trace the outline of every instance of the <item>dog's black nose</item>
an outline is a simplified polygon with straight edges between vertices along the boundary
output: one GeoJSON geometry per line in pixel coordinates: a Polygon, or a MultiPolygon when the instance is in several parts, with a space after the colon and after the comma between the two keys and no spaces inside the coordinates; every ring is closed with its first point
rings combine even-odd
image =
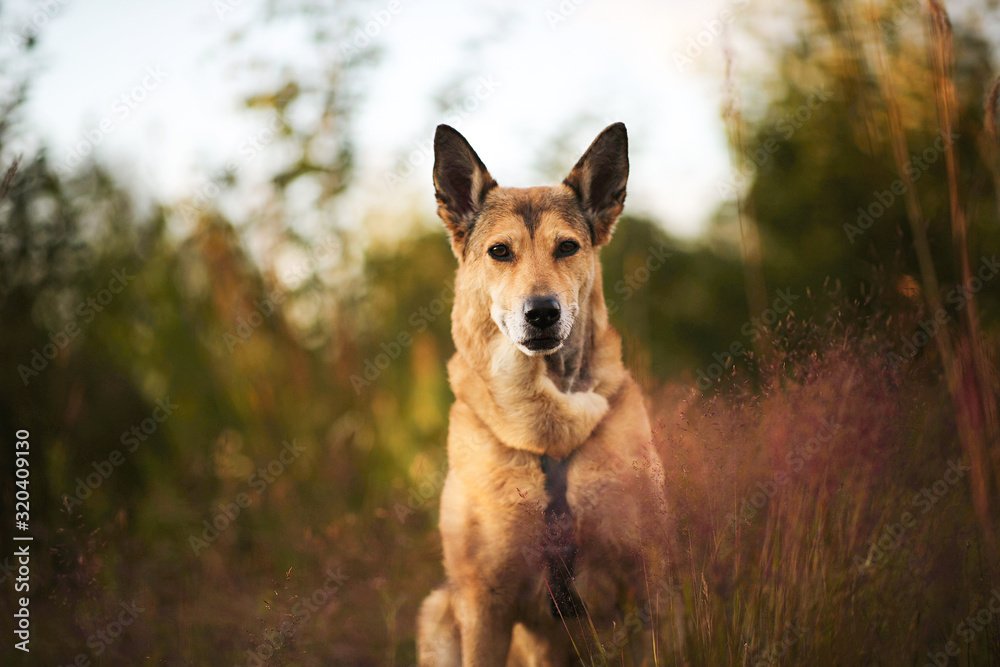
{"type": "Polygon", "coordinates": [[[560,308],[558,300],[555,297],[532,297],[527,300],[525,306],[525,318],[528,323],[533,326],[540,329],[547,328],[556,323],[560,316],[560,308]]]}

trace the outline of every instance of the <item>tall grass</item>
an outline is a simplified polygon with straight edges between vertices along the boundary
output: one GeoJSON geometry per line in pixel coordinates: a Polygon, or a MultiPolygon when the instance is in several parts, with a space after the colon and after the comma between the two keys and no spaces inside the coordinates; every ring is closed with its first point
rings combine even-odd
{"type": "MultiPolygon", "coordinates": [[[[775,327],[757,360],[761,373],[754,383],[737,374],[725,390],[708,399],[667,387],[655,399],[660,451],[668,474],[666,487],[678,520],[670,578],[671,614],[683,628],[659,627],[666,664],[1000,664],[1000,614],[983,611],[1000,588],[998,545],[1000,465],[997,419],[997,340],[983,334],[971,294],[961,317],[926,334],[917,354],[900,356],[901,343],[913,340],[918,325],[945,309],[916,184],[905,167],[909,155],[900,98],[874,3],[863,19],[846,4],[836,5],[845,25],[868,25],[867,34],[845,39],[861,69],[874,73],[885,120],[869,119],[870,128],[885,123],[892,155],[906,191],[904,199],[919,268],[908,313],[881,310],[875,298],[860,308],[838,297],[823,319],[803,321],[792,315],[775,327]]],[[[927,2],[925,39],[940,132],[950,137],[956,112],[951,25],[942,4],[927,2]]],[[[963,286],[974,280],[956,151],[950,143],[945,150],[951,240],[963,286]]],[[[764,285],[753,208],[740,196],[739,206],[748,284],[764,285]]],[[[996,111],[999,82],[989,93],[982,149],[992,156],[997,182],[996,111]]],[[[735,154],[743,154],[741,118],[731,100],[725,114],[735,154]]]]}
{"type": "MultiPolygon", "coordinates": [[[[937,361],[926,356],[896,368],[889,360],[893,346],[879,317],[862,326],[843,327],[843,310],[818,323],[784,322],[775,333],[775,362],[754,392],[737,383],[730,392],[706,399],[659,396],[655,404],[663,427],[659,447],[668,473],[667,486],[679,524],[672,571],[687,639],[679,644],[672,629],[661,632],[671,664],[918,664],[956,637],[956,626],[983,606],[999,583],[991,572],[996,556],[977,523],[968,487],[975,470],[963,471],[964,452],[955,436],[955,417],[950,405],[939,400],[945,389],[937,378],[937,361]]],[[[962,648],[963,664],[994,664],[1000,653],[1000,627],[996,621],[962,648]]]]}

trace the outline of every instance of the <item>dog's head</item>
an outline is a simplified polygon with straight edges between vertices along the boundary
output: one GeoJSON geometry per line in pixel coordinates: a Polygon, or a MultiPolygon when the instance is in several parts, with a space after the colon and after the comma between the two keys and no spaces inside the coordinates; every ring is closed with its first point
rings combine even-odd
{"type": "Polygon", "coordinates": [[[447,124],[438,126],[435,138],[434,182],[439,214],[450,234],[453,251],[458,258],[461,270],[488,302],[489,311],[500,331],[526,355],[546,354],[558,350],[571,333],[582,300],[588,297],[598,271],[596,251],[610,239],[612,229],[623,207],[628,170],[627,135],[624,123],[610,125],[598,136],[559,187],[500,188],[466,139],[447,124]]]}

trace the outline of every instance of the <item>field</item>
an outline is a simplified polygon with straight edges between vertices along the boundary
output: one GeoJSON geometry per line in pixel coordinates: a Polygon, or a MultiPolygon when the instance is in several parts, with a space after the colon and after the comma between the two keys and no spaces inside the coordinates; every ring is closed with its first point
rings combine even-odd
{"type": "MultiPolygon", "coordinates": [[[[273,155],[290,157],[271,173],[251,214],[235,215],[227,203],[247,196],[241,173],[191,197],[148,205],[96,158],[65,171],[45,148],[25,152],[32,73],[0,59],[0,168],[0,430],[5,436],[0,504],[13,514],[19,491],[30,492],[30,530],[5,517],[5,535],[30,535],[30,655],[15,649],[19,543],[6,538],[1,567],[4,665],[412,665],[415,661],[414,619],[419,603],[443,578],[437,521],[451,393],[446,379],[455,261],[439,222],[415,210],[393,234],[379,232],[398,219],[376,209],[351,218],[339,208],[356,191],[354,133],[361,107],[354,96],[374,67],[363,55],[338,62],[318,89],[292,70],[245,100],[247,113],[275,113],[273,155]],[[325,222],[308,232],[294,225],[303,178],[319,193],[306,212],[325,222]],[[297,127],[296,103],[322,98],[314,126],[297,127]]],[[[646,583],[656,603],[625,628],[596,628],[579,650],[582,664],[634,664],[630,645],[648,643],[658,665],[1000,665],[1000,166],[996,26],[990,17],[932,3],[790,3],[796,27],[789,38],[764,10],[746,9],[745,35],[773,57],[774,69],[760,69],[726,50],[724,127],[733,166],[716,211],[699,237],[683,238],[629,204],[603,257],[605,291],[613,324],[623,334],[626,364],[646,392],[656,445],[665,465],[669,516],[661,518],[666,574],[646,583]]],[[[339,5],[317,11],[322,22],[348,11],[339,5]]],[[[601,129],[585,118],[574,127],[591,136],[601,129]]],[[[560,173],[573,165],[552,147],[560,173]]],[[[428,163],[423,197],[433,196],[428,163]]],[[[344,20],[343,40],[358,26],[344,20]]]]}

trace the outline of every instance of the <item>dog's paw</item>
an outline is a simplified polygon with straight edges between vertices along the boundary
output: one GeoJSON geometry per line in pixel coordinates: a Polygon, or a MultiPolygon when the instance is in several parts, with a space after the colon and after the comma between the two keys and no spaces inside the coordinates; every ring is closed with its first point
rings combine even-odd
{"type": "Polygon", "coordinates": [[[569,442],[565,443],[567,450],[571,451],[585,442],[590,436],[594,429],[609,411],[610,405],[605,397],[592,391],[567,394],[571,414],[571,418],[568,422],[571,426],[568,436],[569,442]]]}
{"type": "Polygon", "coordinates": [[[568,394],[571,402],[583,421],[592,423],[591,429],[601,420],[611,407],[606,397],[595,391],[583,392],[568,394]]]}

